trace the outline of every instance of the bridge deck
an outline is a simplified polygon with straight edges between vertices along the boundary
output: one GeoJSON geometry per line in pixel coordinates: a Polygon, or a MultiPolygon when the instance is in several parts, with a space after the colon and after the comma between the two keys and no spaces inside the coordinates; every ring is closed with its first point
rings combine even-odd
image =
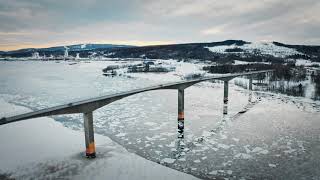
{"type": "Polygon", "coordinates": [[[167,89],[184,89],[192,85],[203,81],[212,80],[222,80],[227,81],[236,77],[270,72],[274,70],[266,70],[264,71],[255,71],[243,73],[232,74],[215,76],[205,77],[193,80],[188,80],[176,82],[167,83],[153,86],[119,93],[97,97],[80,101],[70,103],[53,107],[40,110],[28,113],[18,115],[10,117],[4,117],[0,119],[0,125],[6,124],[18,121],[34,118],[55,115],[91,112],[108,104],[123,98],[136,94],[140,93],[154,90],[167,89]]]}

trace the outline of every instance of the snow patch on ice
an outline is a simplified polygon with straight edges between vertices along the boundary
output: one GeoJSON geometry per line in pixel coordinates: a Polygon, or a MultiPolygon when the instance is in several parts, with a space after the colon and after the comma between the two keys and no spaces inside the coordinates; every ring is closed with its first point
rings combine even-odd
{"type": "Polygon", "coordinates": [[[163,161],[162,162],[170,164],[174,163],[176,160],[171,158],[165,158],[161,160],[163,161]]]}
{"type": "Polygon", "coordinates": [[[296,149],[291,149],[283,151],[285,154],[290,154],[296,151],[296,149]]]}
{"type": "Polygon", "coordinates": [[[207,131],[203,131],[202,135],[203,137],[207,137],[211,136],[211,132],[207,131]]]}
{"type": "Polygon", "coordinates": [[[122,137],[126,136],[126,133],[120,133],[114,136],[118,137],[122,137]]]}
{"type": "Polygon", "coordinates": [[[243,153],[239,153],[235,155],[234,158],[241,159],[250,159],[253,157],[251,155],[243,153]]]}
{"type": "Polygon", "coordinates": [[[269,153],[269,151],[264,149],[260,147],[255,147],[257,148],[254,148],[251,152],[259,154],[264,154],[264,155],[269,153]]]}
{"type": "Polygon", "coordinates": [[[217,175],[218,173],[218,171],[216,170],[214,170],[208,173],[211,175],[217,175]]]}
{"type": "Polygon", "coordinates": [[[226,150],[230,148],[230,146],[225,144],[218,144],[218,147],[226,150]]]}
{"type": "Polygon", "coordinates": [[[199,163],[202,161],[198,159],[196,160],[195,160],[192,162],[199,163]]]}
{"type": "Polygon", "coordinates": [[[278,165],[274,164],[269,164],[268,163],[269,167],[274,168],[278,165]]]}
{"type": "Polygon", "coordinates": [[[145,122],[144,124],[148,126],[157,126],[159,124],[152,122],[145,122]]]}
{"type": "Polygon", "coordinates": [[[232,138],[232,140],[236,141],[234,142],[239,142],[239,139],[235,138],[232,138]]]}

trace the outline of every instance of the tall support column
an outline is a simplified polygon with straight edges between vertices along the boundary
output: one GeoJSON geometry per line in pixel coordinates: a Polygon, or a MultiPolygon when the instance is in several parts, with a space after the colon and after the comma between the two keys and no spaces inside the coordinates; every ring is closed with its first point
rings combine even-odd
{"type": "Polygon", "coordinates": [[[179,137],[183,138],[184,126],[184,89],[178,89],[178,132],[180,133],[179,137]]]}
{"type": "Polygon", "coordinates": [[[228,102],[228,92],[229,86],[228,81],[224,81],[224,97],[223,102],[226,103],[228,102]]]}
{"type": "Polygon", "coordinates": [[[249,97],[248,102],[251,103],[252,101],[252,76],[250,76],[249,79],[249,89],[250,93],[249,91],[249,97]]]}
{"type": "Polygon", "coordinates": [[[228,94],[229,88],[229,84],[228,82],[230,81],[224,81],[224,96],[223,101],[224,105],[223,106],[223,114],[228,114],[228,94]]]}
{"type": "Polygon", "coordinates": [[[95,146],[94,137],[93,119],[93,112],[87,112],[83,114],[84,120],[84,127],[85,135],[86,153],[86,157],[89,158],[95,158],[96,156],[95,146]]]}

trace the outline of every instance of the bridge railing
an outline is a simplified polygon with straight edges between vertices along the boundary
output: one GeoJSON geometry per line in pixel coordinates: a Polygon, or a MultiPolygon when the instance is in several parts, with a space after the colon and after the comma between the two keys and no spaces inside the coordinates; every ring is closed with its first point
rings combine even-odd
{"type": "MultiPolygon", "coordinates": [[[[98,97],[75,102],[31,112],[18,115],[10,117],[4,117],[0,119],[0,125],[16,122],[18,121],[47,116],[68,114],[83,113],[84,121],[84,125],[86,148],[86,156],[89,158],[94,158],[96,155],[94,139],[93,116],[93,111],[109,104],[113,102],[132,95],[144,92],[156,90],[167,89],[173,89],[178,90],[178,127],[179,137],[183,137],[184,125],[184,89],[185,89],[197,83],[210,80],[220,80],[224,81],[224,95],[223,100],[225,104],[228,100],[228,82],[232,79],[236,77],[243,76],[247,76],[252,77],[252,75],[263,73],[269,73],[274,70],[266,70],[264,71],[255,71],[243,73],[232,74],[222,75],[216,76],[204,77],[198,79],[167,83],[144,88],[137,89],[109,95],[102,96],[98,97]]],[[[249,89],[252,90],[252,78],[249,78],[249,89]]]]}

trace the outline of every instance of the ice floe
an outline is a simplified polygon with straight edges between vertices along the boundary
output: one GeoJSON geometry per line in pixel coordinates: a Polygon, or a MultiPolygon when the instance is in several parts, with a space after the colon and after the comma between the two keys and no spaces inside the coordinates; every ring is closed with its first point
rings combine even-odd
{"type": "Polygon", "coordinates": [[[235,155],[234,158],[241,159],[250,159],[253,157],[251,155],[243,153],[239,153],[235,155]]]}
{"type": "Polygon", "coordinates": [[[171,164],[175,162],[175,159],[169,158],[166,158],[162,159],[162,162],[166,163],[171,164]]]}

